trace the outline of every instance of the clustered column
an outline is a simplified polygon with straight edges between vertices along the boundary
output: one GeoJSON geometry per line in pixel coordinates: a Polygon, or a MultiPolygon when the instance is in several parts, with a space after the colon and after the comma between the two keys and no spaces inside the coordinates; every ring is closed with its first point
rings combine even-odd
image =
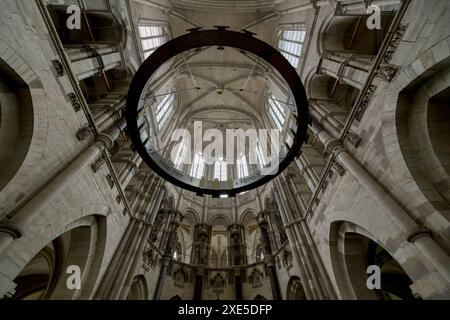
{"type": "Polygon", "coordinates": [[[431,263],[443,278],[450,282],[450,258],[446,253],[432,238],[430,233],[425,231],[411,218],[391,195],[383,189],[381,185],[347,152],[339,141],[335,139],[318,124],[313,123],[312,130],[330,154],[331,152],[343,167],[355,177],[359,182],[375,199],[384,208],[391,218],[400,228],[405,236],[405,240],[413,243],[422,254],[420,257],[424,257],[424,265],[431,263]]]}
{"type": "Polygon", "coordinates": [[[202,292],[205,273],[209,262],[209,254],[211,238],[212,229],[210,225],[204,224],[197,224],[195,228],[193,247],[192,251],[193,253],[191,263],[196,266],[196,272],[194,294],[194,300],[198,301],[202,299],[202,292]]]}
{"type": "Polygon", "coordinates": [[[78,177],[80,172],[95,161],[106,149],[112,148],[115,142],[126,127],[126,123],[125,119],[121,119],[106,131],[98,135],[96,141],[84,151],[68,166],[59,174],[41,191],[37,194],[8,221],[4,227],[0,228],[0,253],[2,253],[11,242],[16,238],[20,237],[23,232],[27,229],[29,225],[44,208],[62,191],[66,189],[69,185],[73,184],[78,177]]]}
{"type": "Polygon", "coordinates": [[[133,215],[130,221],[107,271],[96,294],[96,299],[125,299],[130,286],[143,251],[150,235],[152,225],[151,223],[159,210],[161,202],[166,190],[161,179],[154,174],[148,174],[143,180],[140,186],[137,194],[131,203],[133,215]]]}
{"type": "Polygon", "coordinates": [[[167,271],[173,258],[174,251],[176,247],[178,238],[177,234],[180,222],[181,222],[182,218],[178,211],[174,210],[169,211],[170,218],[169,216],[170,221],[168,231],[168,237],[164,251],[163,262],[158,280],[156,287],[154,296],[154,300],[160,300],[162,292],[164,286],[164,282],[167,274],[167,271]]]}
{"type": "Polygon", "coordinates": [[[261,242],[264,254],[264,260],[267,272],[269,276],[272,291],[273,299],[276,300],[280,300],[282,299],[280,287],[277,275],[276,273],[275,260],[272,250],[269,234],[269,226],[266,218],[269,212],[263,211],[258,215],[258,223],[259,229],[261,233],[261,242]]]}
{"type": "Polygon", "coordinates": [[[233,224],[228,227],[228,238],[230,239],[229,252],[229,259],[233,274],[235,289],[235,296],[236,300],[242,300],[243,297],[242,292],[242,270],[241,266],[247,263],[246,258],[245,249],[244,230],[244,226],[239,224],[233,224]]]}

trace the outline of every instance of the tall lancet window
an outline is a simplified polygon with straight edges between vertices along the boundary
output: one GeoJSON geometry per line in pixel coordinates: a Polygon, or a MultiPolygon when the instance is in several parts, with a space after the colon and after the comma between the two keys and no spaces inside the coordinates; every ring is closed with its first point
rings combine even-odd
{"type": "Polygon", "coordinates": [[[286,118],[286,111],[281,102],[276,98],[272,95],[268,95],[268,111],[277,128],[281,131],[282,131],[286,118]]]}
{"type": "Polygon", "coordinates": [[[159,103],[156,110],[156,118],[159,130],[160,129],[161,130],[170,118],[174,112],[175,110],[175,104],[176,100],[175,97],[176,97],[174,93],[171,93],[164,96],[159,103]]]}
{"type": "Polygon", "coordinates": [[[243,178],[249,175],[248,164],[245,154],[241,154],[239,158],[238,156],[237,163],[237,175],[239,179],[243,178]]]}
{"type": "Polygon", "coordinates": [[[175,150],[176,150],[174,155],[175,157],[173,160],[174,166],[176,169],[181,170],[187,156],[188,150],[188,145],[184,139],[186,139],[187,138],[183,138],[183,139],[176,148],[175,150]]]}
{"type": "Polygon", "coordinates": [[[267,155],[262,149],[263,149],[260,144],[258,144],[256,152],[257,152],[257,158],[260,169],[261,168],[265,167],[269,162],[267,155]]]}
{"type": "Polygon", "coordinates": [[[159,47],[168,41],[169,37],[168,27],[164,24],[150,23],[141,23],[139,26],[139,34],[141,42],[143,53],[144,59],[146,59],[159,47]]]}
{"type": "Polygon", "coordinates": [[[214,169],[214,179],[216,179],[220,181],[226,181],[227,179],[227,162],[223,158],[219,158],[216,162],[215,160],[214,169]]]}
{"type": "Polygon", "coordinates": [[[201,179],[203,175],[205,167],[205,163],[203,155],[199,152],[197,152],[194,157],[192,164],[191,172],[191,176],[195,178],[201,179]]]}
{"type": "Polygon", "coordinates": [[[294,68],[298,68],[304,45],[305,41],[306,32],[303,25],[298,24],[291,25],[281,26],[279,31],[278,46],[279,50],[283,55],[291,64],[294,68]]]}

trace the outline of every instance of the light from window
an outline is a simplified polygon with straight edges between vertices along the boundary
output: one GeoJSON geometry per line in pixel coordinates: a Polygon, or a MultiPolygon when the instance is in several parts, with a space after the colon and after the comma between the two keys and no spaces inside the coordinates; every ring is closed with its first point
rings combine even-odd
{"type": "Polygon", "coordinates": [[[257,153],[258,163],[260,167],[261,168],[265,167],[269,162],[265,153],[263,152],[262,151],[261,145],[258,144],[257,149],[257,153]]]}
{"type": "Polygon", "coordinates": [[[214,169],[214,179],[216,179],[220,181],[226,181],[227,179],[227,163],[224,159],[220,158],[215,162],[214,169]]]}
{"type": "Polygon", "coordinates": [[[237,170],[238,178],[241,179],[248,176],[249,175],[247,159],[244,153],[237,159],[237,170]]]}
{"type": "Polygon", "coordinates": [[[177,147],[177,150],[175,154],[174,165],[175,168],[179,170],[180,170],[187,155],[188,149],[188,145],[185,143],[184,138],[183,139],[177,147]]]}
{"type": "Polygon", "coordinates": [[[202,176],[205,168],[205,164],[203,156],[201,153],[196,153],[194,157],[194,158],[191,170],[191,176],[198,179],[201,179],[202,176]]]}
{"type": "Polygon", "coordinates": [[[299,29],[294,29],[292,30],[283,30],[279,39],[278,46],[279,50],[283,55],[291,64],[295,69],[299,66],[300,59],[305,39],[306,31],[299,29]]]}
{"type": "Polygon", "coordinates": [[[167,34],[164,27],[155,25],[156,26],[139,26],[139,33],[144,54],[144,58],[147,59],[155,50],[166,42],[167,42],[168,38],[167,34]]]}
{"type": "Polygon", "coordinates": [[[158,128],[161,130],[164,126],[174,111],[175,95],[174,93],[169,93],[171,94],[166,95],[159,104],[156,111],[156,117],[158,125],[158,128]]]}
{"type": "Polygon", "coordinates": [[[282,130],[284,125],[286,116],[286,112],[285,110],[279,101],[272,95],[268,98],[269,111],[269,115],[270,114],[277,127],[280,131],[282,130]]]}

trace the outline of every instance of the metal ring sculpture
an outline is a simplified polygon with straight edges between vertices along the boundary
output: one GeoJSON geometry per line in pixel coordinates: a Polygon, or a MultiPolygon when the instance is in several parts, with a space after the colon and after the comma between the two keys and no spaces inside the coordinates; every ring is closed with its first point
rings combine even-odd
{"type": "Polygon", "coordinates": [[[157,49],[142,65],[134,76],[128,93],[126,115],[129,136],[132,142],[133,149],[137,151],[147,165],[161,177],[174,185],[201,195],[211,195],[215,197],[232,197],[240,193],[257,188],[272,180],[287,168],[290,163],[300,155],[301,146],[307,139],[307,129],[310,121],[307,96],[302,82],[296,71],[280,52],[268,44],[256,38],[249,32],[239,32],[229,31],[222,27],[218,27],[217,30],[193,30],[189,33],[171,40],[157,49]],[[139,112],[143,107],[147,90],[152,76],[163,64],[179,54],[190,50],[209,46],[226,47],[231,47],[255,54],[267,62],[282,75],[289,87],[295,101],[295,107],[291,107],[292,114],[297,121],[296,128],[290,128],[294,136],[293,143],[284,157],[280,158],[278,169],[271,175],[262,175],[259,171],[241,179],[235,179],[231,182],[222,182],[218,185],[217,181],[206,181],[192,177],[176,169],[170,161],[162,157],[156,150],[155,146],[146,147],[142,140],[139,128],[139,112]]]}

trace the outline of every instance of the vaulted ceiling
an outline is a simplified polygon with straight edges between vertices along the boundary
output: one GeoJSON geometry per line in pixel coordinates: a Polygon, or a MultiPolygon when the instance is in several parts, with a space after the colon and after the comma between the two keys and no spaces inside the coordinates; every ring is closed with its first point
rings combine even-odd
{"type": "MultiPolygon", "coordinates": [[[[172,70],[176,77],[176,84],[181,92],[181,122],[186,123],[200,119],[207,128],[236,128],[261,127],[261,113],[264,109],[264,95],[268,87],[268,80],[267,73],[270,69],[264,62],[249,54],[244,54],[232,48],[226,48],[220,51],[215,47],[210,47],[186,56],[186,62],[181,56],[172,70]],[[200,90],[193,89],[200,86],[200,90]]],[[[228,26],[230,30],[238,31],[261,18],[274,11],[274,2],[270,0],[239,1],[201,0],[176,0],[171,3],[182,17],[172,17],[168,20],[173,38],[185,34],[186,30],[197,26],[209,30],[215,26],[228,26]],[[251,10],[257,6],[259,10],[251,10]]],[[[251,31],[257,33],[258,38],[273,45],[276,28],[276,21],[272,20],[255,26],[251,31]]]]}

